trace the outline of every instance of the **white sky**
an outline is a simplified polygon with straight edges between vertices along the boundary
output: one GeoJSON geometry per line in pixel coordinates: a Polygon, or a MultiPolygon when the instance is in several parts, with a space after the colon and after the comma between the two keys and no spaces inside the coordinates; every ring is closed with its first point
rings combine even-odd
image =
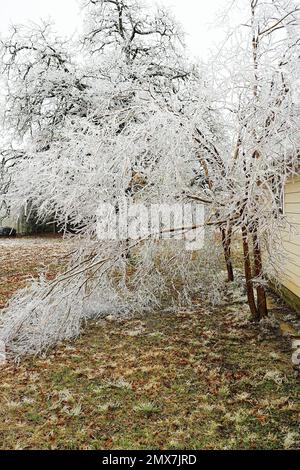
{"type": "MultiPolygon", "coordinates": [[[[212,26],[213,21],[217,12],[228,4],[228,0],[148,0],[148,2],[154,4],[158,3],[172,7],[176,18],[182,24],[184,29],[187,34],[187,45],[191,51],[192,55],[205,58],[208,54],[210,48],[222,38],[221,33],[212,26]]],[[[52,18],[55,22],[57,31],[62,35],[68,35],[80,27],[80,12],[77,0],[0,0],[0,33],[5,35],[10,24],[15,23],[23,23],[31,20],[35,22],[44,19],[52,18]]]]}

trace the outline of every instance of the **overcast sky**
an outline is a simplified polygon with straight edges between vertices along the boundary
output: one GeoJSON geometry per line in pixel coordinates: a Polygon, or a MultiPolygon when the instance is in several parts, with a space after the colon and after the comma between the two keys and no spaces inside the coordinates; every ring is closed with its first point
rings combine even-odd
{"type": "MultiPolygon", "coordinates": [[[[213,21],[217,12],[228,3],[228,0],[162,0],[158,1],[152,0],[148,0],[149,3],[156,4],[158,3],[170,6],[174,12],[176,17],[181,23],[187,35],[187,44],[191,51],[192,55],[205,58],[213,44],[221,39],[220,33],[212,26],[213,21]]],[[[80,12],[79,5],[77,0],[0,0],[0,32],[4,35],[11,23],[21,23],[31,20],[35,22],[42,18],[45,19],[51,18],[56,22],[58,32],[63,35],[69,35],[80,28],[80,12]]]]}

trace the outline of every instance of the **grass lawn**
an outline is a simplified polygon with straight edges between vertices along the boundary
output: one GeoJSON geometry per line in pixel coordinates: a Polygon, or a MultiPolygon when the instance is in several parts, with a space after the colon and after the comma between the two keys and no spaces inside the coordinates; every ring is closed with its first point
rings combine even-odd
{"type": "MultiPolygon", "coordinates": [[[[89,325],[76,341],[60,345],[48,356],[36,358],[29,358],[19,365],[10,363],[0,369],[0,449],[259,449],[300,448],[300,381],[291,361],[290,341],[277,334],[269,335],[247,321],[247,307],[241,303],[220,308],[207,307],[198,299],[192,309],[182,310],[173,315],[154,313],[142,318],[114,321],[110,319],[89,325]]],[[[0,241],[1,273],[0,294],[3,305],[15,289],[23,285],[28,277],[50,263],[52,275],[61,265],[56,255],[65,255],[70,247],[60,240],[30,240],[0,241]]]]}

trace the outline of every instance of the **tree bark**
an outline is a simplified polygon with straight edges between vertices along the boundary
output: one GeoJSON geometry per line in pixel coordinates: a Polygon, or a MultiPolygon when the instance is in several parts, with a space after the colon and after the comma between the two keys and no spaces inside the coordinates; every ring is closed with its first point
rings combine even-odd
{"type": "Polygon", "coordinates": [[[233,282],[234,280],[234,275],[232,262],[231,255],[231,247],[232,233],[232,229],[230,226],[226,231],[225,227],[221,227],[222,242],[227,272],[227,278],[228,282],[233,282]]]}
{"type": "Polygon", "coordinates": [[[242,228],[243,250],[244,254],[244,264],[246,284],[247,297],[249,306],[251,313],[252,319],[257,322],[259,319],[258,311],[256,305],[254,292],[252,278],[251,260],[250,255],[248,235],[247,229],[244,225],[242,228]]]}
{"type": "MultiPolygon", "coordinates": [[[[257,232],[257,228],[254,228],[252,235],[253,243],[254,267],[254,276],[261,279],[262,273],[262,260],[261,249],[259,241],[257,232]]],[[[265,289],[263,285],[258,285],[256,289],[257,293],[257,307],[259,319],[267,316],[268,314],[266,295],[265,289]]]]}

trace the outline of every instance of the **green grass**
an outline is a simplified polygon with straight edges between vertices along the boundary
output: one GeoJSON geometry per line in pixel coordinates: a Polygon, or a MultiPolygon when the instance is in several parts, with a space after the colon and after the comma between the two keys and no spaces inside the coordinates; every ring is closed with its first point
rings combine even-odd
{"type": "Polygon", "coordinates": [[[198,307],[193,311],[183,311],[171,316],[155,313],[141,320],[129,320],[121,322],[104,322],[92,325],[73,343],[64,344],[44,358],[29,358],[19,366],[10,364],[1,370],[1,383],[0,440],[2,449],[244,449],[270,449],[299,447],[299,380],[295,375],[285,341],[280,338],[262,340],[257,330],[251,325],[240,327],[229,311],[198,307]],[[137,327],[142,320],[143,329],[139,336],[132,337],[123,332],[137,327]],[[153,332],[162,332],[159,343],[153,332]]]}
{"type": "Polygon", "coordinates": [[[0,369],[0,449],[264,449],[299,448],[300,386],[299,376],[292,366],[289,341],[279,336],[264,337],[256,326],[244,321],[248,307],[241,305],[218,308],[210,308],[198,302],[192,310],[179,310],[176,314],[154,313],[143,318],[118,321],[105,321],[91,324],[76,341],[62,344],[45,357],[29,358],[17,366],[11,363],[0,369]]]}

